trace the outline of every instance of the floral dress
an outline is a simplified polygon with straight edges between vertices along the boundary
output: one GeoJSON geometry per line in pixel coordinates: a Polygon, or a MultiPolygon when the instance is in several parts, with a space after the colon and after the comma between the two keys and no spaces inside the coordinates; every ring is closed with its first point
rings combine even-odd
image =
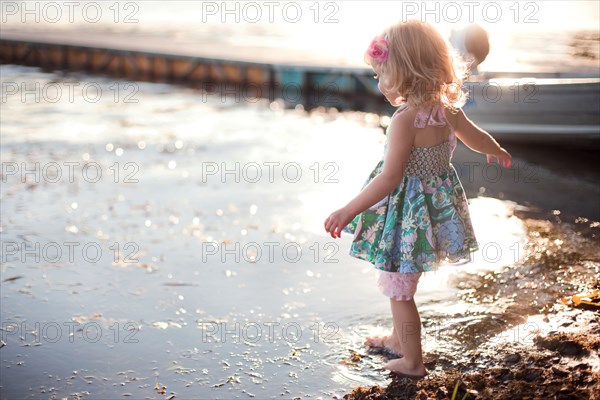
{"type": "MultiPolygon", "coordinates": [[[[478,249],[468,210],[468,203],[456,171],[449,161],[456,146],[456,139],[453,128],[446,118],[442,104],[434,104],[429,113],[418,112],[413,125],[418,128],[424,128],[429,125],[437,127],[446,127],[449,131],[448,141],[429,147],[413,146],[404,173],[402,182],[382,200],[358,215],[343,230],[354,235],[349,255],[371,262],[381,272],[378,285],[385,294],[398,300],[410,300],[416,290],[416,285],[421,273],[434,270],[443,262],[456,263],[468,261],[472,252],[478,249]]],[[[363,188],[383,170],[383,157],[364,184],[363,188]]],[[[397,110],[395,114],[404,111],[405,107],[397,110]]],[[[387,141],[384,150],[384,158],[387,151],[387,141]]]]}

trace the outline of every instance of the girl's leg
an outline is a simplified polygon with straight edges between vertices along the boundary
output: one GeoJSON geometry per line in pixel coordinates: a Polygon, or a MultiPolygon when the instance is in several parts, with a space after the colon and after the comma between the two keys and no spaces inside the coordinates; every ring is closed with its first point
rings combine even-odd
{"type": "Polygon", "coordinates": [[[390,335],[376,336],[367,336],[364,343],[372,347],[385,348],[401,357],[403,356],[402,347],[395,329],[393,327],[390,335]]]}
{"type": "Polygon", "coordinates": [[[391,360],[383,367],[391,371],[408,375],[421,376],[425,375],[426,371],[423,363],[423,359],[421,343],[421,321],[414,299],[407,301],[398,301],[390,298],[394,327],[400,344],[403,351],[404,358],[391,360]]]}
{"type": "MultiPolygon", "coordinates": [[[[423,273],[411,273],[409,274],[390,272],[379,270],[377,285],[383,294],[391,299],[397,298],[402,299],[412,299],[416,291],[418,282],[423,273]]],[[[383,336],[367,337],[365,344],[375,347],[384,347],[400,356],[404,355],[404,346],[400,338],[401,333],[395,323],[390,336],[383,336]]],[[[394,308],[392,303],[392,313],[395,321],[394,312],[394,308]]]]}

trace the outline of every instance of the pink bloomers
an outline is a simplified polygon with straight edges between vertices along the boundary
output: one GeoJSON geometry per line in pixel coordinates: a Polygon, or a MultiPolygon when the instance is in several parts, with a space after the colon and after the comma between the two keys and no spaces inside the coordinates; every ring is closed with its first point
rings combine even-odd
{"type": "Polygon", "coordinates": [[[418,282],[422,273],[404,273],[390,272],[379,270],[377,285],[380,291],[386,296],[398,301],[407,301],[412,300],[416,291],[418,282]]]}

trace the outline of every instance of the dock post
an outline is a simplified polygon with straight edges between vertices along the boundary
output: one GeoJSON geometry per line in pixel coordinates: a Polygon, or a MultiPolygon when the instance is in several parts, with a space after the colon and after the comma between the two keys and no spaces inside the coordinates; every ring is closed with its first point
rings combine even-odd
{"type": "Polygon", "coordinates": [[[269,68],[269,101],[272,102],[276,99],[275,93],[276,79],[274,66],[270,65],[269,68]]]}

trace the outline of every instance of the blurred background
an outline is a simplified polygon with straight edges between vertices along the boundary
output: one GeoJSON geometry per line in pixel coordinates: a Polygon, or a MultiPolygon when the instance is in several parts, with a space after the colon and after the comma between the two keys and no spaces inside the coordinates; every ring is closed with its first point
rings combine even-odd
{"type": "Polygon", "coordinates": [[[599,6],[597,1],[574,1],[518,2],[508,4],[486,1],[470,4],[466,2],[393,2],[389,1],[357,2],[318,2],[307,4],[292,2],[280,2],[270,5],[259,2],[233,2],[228,5],[217,2],[170,1],[150,2],[119,2],[117,8],[113,3],[95,2],[100,6],[85,8],[86,1],[72,7],[73,22],[69,22],[69,8],[60,8],[60,18],[51,6],[44,12],[44,2],[39,3],[38,22],[34,22],[35,13],[25,14],[25,5],[14,10],[7,1],[4,6],[3,33],[18,32],[39,32],[48,33],[77,31],[77,36],[88,34],[108,36],[121,35],[121,44],[139,45],[140,40],[166,39],[176,48],[182,45],[202,46],[234,59],[255,57],[277,59],[279,52],[295,52],[326,65],[339,66],[363,66],[362,55],[370,40],[386,26],[402,19],[418,19],[432,23],[449,38],[451,32],[474,22],[489,32],[491,52],[481,68],[486,71],[547,72],[580,72],[597,73],[597,37],[599,6]]]}

